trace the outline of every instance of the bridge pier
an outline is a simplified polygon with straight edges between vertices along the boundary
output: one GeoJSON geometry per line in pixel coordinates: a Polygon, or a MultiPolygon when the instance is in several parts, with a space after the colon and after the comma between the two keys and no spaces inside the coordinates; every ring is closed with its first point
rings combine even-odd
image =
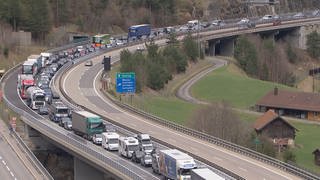
{"type": "Polygon", "coordinates": [[[218,42],[219,44],[219,40],[209,40],[208,43],[208,55],[211,56],[215,56],[215,47],[218,42]]]}
{"type": "Polygon", "coordinates": [[[230,39],[226,39],[220,40],[220,54],[218,55],[225,56],[233,57],[234,55],[235,40],[232,38],[228,38],[230,39]]]}
{"type": "Polygon", "coordinates": [[[52,144],[43,136],[39,132],[28,125],[26,124],[24,124],[24,140],[28,142],[28,146],[32,151],[39,150],[47,151],[48,150],[54,150],[57,148],[52,144]]]}

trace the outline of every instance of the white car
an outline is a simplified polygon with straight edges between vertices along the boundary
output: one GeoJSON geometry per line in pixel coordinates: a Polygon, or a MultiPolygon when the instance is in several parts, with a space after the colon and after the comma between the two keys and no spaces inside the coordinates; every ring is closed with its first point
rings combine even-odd
{"type": "Polygon", "coordinates": [[[273,19],[273,16],[271,15],[266,15],[262,17],[262,20],[269,20],[273,19]]]}
{"type": "Polygon", "coordinates": [[[245,18],[241,19],[238,23],[239,24],[246,24],[250,22],[251,21],[247,18],[245,18]]]}
{"type": "Polygon", "coordinates": [[[102,135],[100,134],[94,134],[92,140],[94,144],[101,145],[102,143],[102,135]]]}

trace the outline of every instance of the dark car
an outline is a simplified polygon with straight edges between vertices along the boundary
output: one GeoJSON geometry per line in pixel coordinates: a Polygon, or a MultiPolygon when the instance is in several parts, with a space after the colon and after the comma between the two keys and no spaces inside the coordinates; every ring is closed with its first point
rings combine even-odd
{"type": "Polygon", "coordinates": [[[52,98],[55,99],[59,99],[60,98],[59,94],[55,93],[57,92],[52,92],[52,98]]]}
{"type": "Polygon", "coordinates": [[[47,101],[50,105],[52,102],[53,97],[51,96],[53,96],[52,93],[51,89],[49,88],[45,89],[43,89],[45,93],[45,97],[46,103],[47,101]]]}
{"type": "Polygon", "coordinates": [[[47,107],[45,106],[43,106],[38,109],[38,114],[43,115],[48,115],[49,113],[49,111],[47,107]]]}

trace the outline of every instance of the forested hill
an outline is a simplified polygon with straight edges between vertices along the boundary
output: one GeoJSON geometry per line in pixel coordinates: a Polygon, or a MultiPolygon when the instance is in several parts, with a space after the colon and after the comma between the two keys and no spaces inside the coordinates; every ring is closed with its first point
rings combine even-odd
{"type": "MultiPolygon", "coordinates": [[[[247,16],[248,10],[242,0],[0,0],[0,19],[6,23],[10,24],[14,30],[24,30],[33,32],[33,38],[42,38],[55,27],[70,25],[76,25],[78,31],[93,33],[118,33],[122,31],[126,31],[127,27],[133,24],[146,23],[150,23],[156,27],[178,24],[182,24],[191,19],[200,18],[205,20],[217,18],[227,19],[227,18],[247,16]]],[[[281,7],[276,10],[283,12],[292,11],[300,11],[320,7],[320,0],[281,0],[281,7]]],[[[253,10],[253,15],[262,15],[270,10],[265,7],[260,7],[253,10]]]]}

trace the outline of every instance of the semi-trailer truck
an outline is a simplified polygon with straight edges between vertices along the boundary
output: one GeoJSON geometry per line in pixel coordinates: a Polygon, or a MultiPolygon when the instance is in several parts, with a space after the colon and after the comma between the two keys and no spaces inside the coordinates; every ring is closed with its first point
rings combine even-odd
{"type": "Polygon", "coordinates": [[[85,138],[89,140],[91,140],[93,135],[96,134],[100,134],[103,132],[104,128],[103,122],[100,116],[94,114],[86,111],[73,111],[72,114],[72,128],[76,134],[85,138]]]}
{"type": "Polygon", "coordinates": [[[191,172],[191,180],[224,180],[226,179],[222,177],[210,170],[211,169],[205,168],[200,168],[196,169],[192,169],[191,172]]]}
{"type": "Polygon", "coordinates": [[[140,25],[136,25],[129,27],[128,32],[128,38],[129,40],[134,39],[139,39],[143,37],[144,36],[146,37],[150,36],[151,32],[151,28],[150,24],[142,24],[140,25]]]}
{"type": "Polygon", "coordinates": [[[193,158],[187,154],[180,151],[176,149],[170,149],[166,150],[160,150],[159,152],[158,161],[160,162],[156,162],[152,161],[152,165],[154,163],[158,163],[159,171],[159,173],[165,177],[167,179],[179,180],[184,179],[191,179],[191,170],[197,167],[195,162],[193,158]]]}
{"type": "Polygon", "coordinates": [[[45,94],[43,90],[36,86],[32,86],[27,89],[26,100],[27,98],[27,104],[31,109],[36,110],[40,108],[41,107],[45,106],[45,94]]]}

